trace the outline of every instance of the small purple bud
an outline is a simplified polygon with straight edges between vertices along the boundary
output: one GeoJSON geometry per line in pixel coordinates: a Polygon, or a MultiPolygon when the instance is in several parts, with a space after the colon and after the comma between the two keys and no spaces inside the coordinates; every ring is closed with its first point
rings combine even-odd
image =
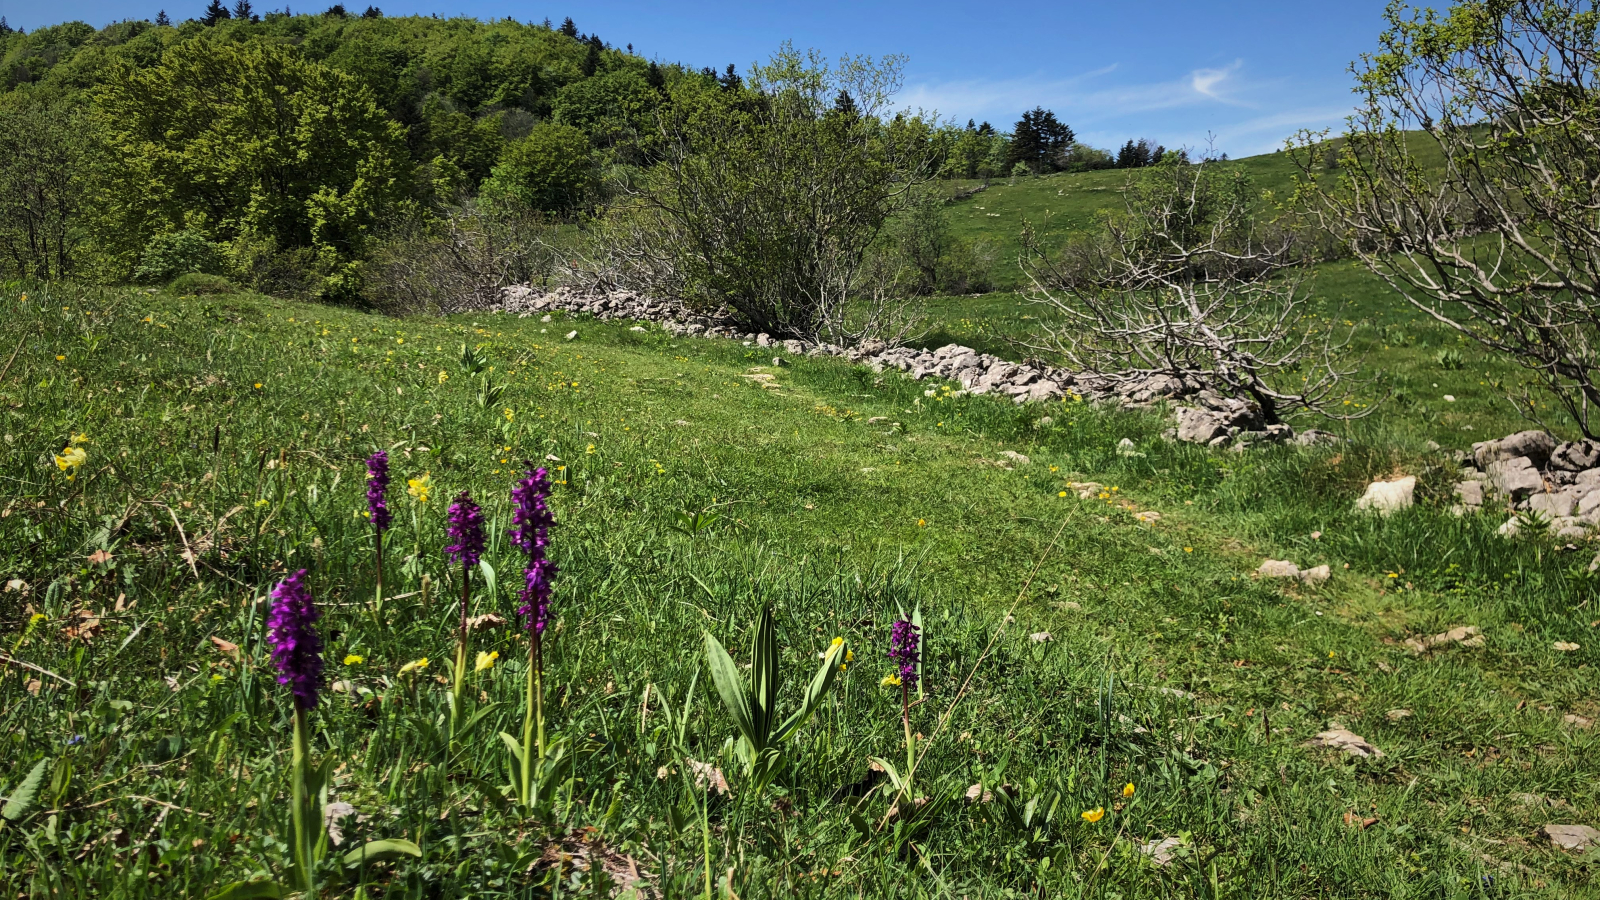
{"type": "Polygon", "coordinates": [[[322,642],[313,625],[321,616],[303,582],[306,571],[301,569],[278,585],[271,593],[272,605],[267,621],[267,639],[272,648],[272,662],[279,671],[278,683],[290,685],[297,707],[305,711],[314,708],[322,682],[322,642]]]}

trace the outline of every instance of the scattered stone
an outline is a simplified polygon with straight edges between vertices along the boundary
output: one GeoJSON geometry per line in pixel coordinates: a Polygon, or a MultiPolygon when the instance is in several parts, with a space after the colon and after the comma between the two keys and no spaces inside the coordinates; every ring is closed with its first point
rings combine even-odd
{"type": "MultiPolygon", "coordinates": [[[[346,818],[358,815],[354,806],[348,803],[340,801],[334,801],[323,806],[324,826],[330,842],[335,847],[339,846],[345,841],[341,823],[346,818]]],[[[358,821],[363,821],[368,817],[358,816],[358,821]]]]}
{"type": "Polygon", "coordinates": [[[1360,510],[1374,510],[1385,516],[1392,514],[1396,510],[1408,508],[1413,505],[1416,480],[1415,476],[1406,476],[1392,481],[1380,481],[1371,483],[1366,492],[1357,502],[1356,507],[1360,510]]]}
{"type": "Polygon", "coordinates": [[[884,416],[876,416],[868,418],[866,425],[876,425],[885,423],[889,421],[888,417],[884,416]]]}
{"type": "Polygon", "coordinates": [[[1158,511],[1148,510],[1135,513],[1135,518],[1142,523],[1147,524],[1153,524],[1161,519],[1161,515],[1158,511]]]}
{"type": "Polygon", "coordinates": [[[1151,858],[1152,862],[1158,866],[1165,867],[1172,863],[1178,852],[1183,846],[1183,841],[1176,837],[1170,837],[1155,841],[1151,841],[1140,845],[1140,853],[1151,858]]]}
{"type": "Polygon", "coordinates": [[[565,335],[565,339],[569,341],[576,339],[578,335],[578,331],[574,330],[565,335]]]}
{"type": "Polygon", "coordinates": [[[1540,834],[1558,849],[1577,852],[1584,851],[1600,842],[1600,831],[1585,825],[1571,824],[1546,824],[1540,828],[1540,834]]]}
{"type": "Polygon", "coordinates": [[[1457,483],[1454,487],[1454,492],[1464,507],[1473,508],[1481,507],[1484,501],[1483,482],[1479,480],[1469,480],[1457,483]]]}
{"type": "Polygon", "coordinates": [[[1031,459],[1027,456],[1018,452],[1010,450],[1004,450],[998,454],[1013,461],[1020,465],[1026,466],[1031,464],[1031,459]]]}
{"type": "Polygon", "coordinates": [[[1331,569],[1329,565],[1325,564],[1307,569],[1301,569],[1296,576],[1302,583],[1312,586],[1323,583],[1331,577],[1331,569]]]}
{"type": "Polygon", "coordinates": [[[1050,633],[1045,631],[1034,633],[1029,635],[1030,641],[1034,643],[1042,643],[1050,641],[1052,638],[1050,633]]]}
{"type": "Polygon", "coordinates": [[[1262,563],[1257,572],[1261,577],[1274,578],[1296,578],[1299,574],[1299,568],[1295,563],[1285,560],[1276,560],[1268,559],[1262,563]]]}
{"type": "Polygon", "coordinates": [[[789,365],[788,360],[782,357],[774,357],[772,360],[772,365],[776,367],[784,367],[789,365]]]}
{"type": "Polygon", "coordinates": [[[647,332],[648,330],[646,327],[638,325],[632,326],[629,330],[632,332],[647,332]]]}
{"type": "Polygon", "coordinates": [[[1581,729],[1587,729],[1593,726],[1593,719],[1583,716],[1575,714],[1567,714],[1563,716],[1563,723],[1581,729]]]}
{"type": "Polygon", "coordinates": [[[1577,508],[1579,498],[1574,491],[1565,490],[1558,492],[1535,493],[1527,498],[1526,509],[1539,512],[1553,519],[1571,517],[1577,508]]]}
{"type": "Polygon", "coordinates": [[[1423,638],[1412,638],[1405,641],[1405,646],[1418,653],[1452,644],[1458,644],[1464,647],[1476,648],[1484,646],[1485,640],[1478,626],[1459,626],[1446,632],[1423,638]]]}
{"type": "Polygon", "coordinates": [[[1308,429],[1295,436],[1294,443],[1303,446],[1324,446],[1342,443],[1343,439],[1335,433],[1313,429],[1308,429]]]}
{"type": "Polygon", "coordinates": [[[965,793],[965,798],[968,802],[981,803],[990,803],[993,799],[993,793],[983,789],[981,783],[971,785],[965,793]]]}
{"type": "Polygon", "coordinates": [[[1581,645],[1575,642],[1559,641],[1555,641],[1552,646],[1554,650],[1561,652],[1574,652],[1581,649],[1581,645]]]}
{"type": "Polygon", "coordinates": [[[1075,490],[1080,499],[1088,499],[1102,491],[1103,487],[1100,483],[1086,482],[1081,483],[1068,481],[1066,487],[1070,490],[1075,490]]]}
{"type": "Polygon", "coordinates": [[[1389,710],[1386,714],[1386,718],[1392,722],[1398,722],[1413,715],[1411,709],[1399,708],[1389,710]]]}
{"type": "Polygon", "coordinates": [[[1573,472],[1579,472],[1600,467],[1600,442],[1589,440],[1582,440],[1575,442],[1565,442],[1557,445],[1551,455],[1549,463],[1550,468],[1573,472]]]}
{"type": "Polygon", "coordinates": [[[722,771],[711,763],[700,762],[685,756],[685,761],[694,777],[695,787],[705,789],[708,783],[711,789],[722,795],[728,794],[730,790],[729,786],[722,771]]]}
{"type": "Polygon", "coordinates": [[[1339,750],[1349,755],[1360,758],[1382,758],[1385,754],[1363,738],[1347,730],[1336,728],[1319,733],[1308,742],[1308,746],[1339,750]]]}

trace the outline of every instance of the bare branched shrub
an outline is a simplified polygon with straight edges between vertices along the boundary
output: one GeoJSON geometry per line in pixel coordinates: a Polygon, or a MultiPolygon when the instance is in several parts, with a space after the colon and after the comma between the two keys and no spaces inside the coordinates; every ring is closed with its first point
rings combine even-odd
{"type": "Polygon", "coordinates": [[[516,283],[548,284],[560,257],[556,246],[557,226],[544,216],[531,212],[487,211],[472,203],[455,206],[433,221],[412,221],[399,225],[382,241],[365,266],[368,299],[379,309],[396,314],[427,312],[445,314],[482,309],[499,302],[501,288],[516,283]]]}
{"type": "MultiPolygon", "coordinates": [[[[1403,297],[1438,322],[1522,366],[1588,438],[1600,436],[1589,416],[1600,401],[1600,166],[1600,46],[1593,4],[1571,0],[1463,0],[1444,15],[1392,5],[1379,54],[1366,58],[1357,73],[1362,100],[1334,167],[1319,155],[1316,136],[1307,136],[1296,152],[1306,199],[1356,256],[1403,297]]],[[[1523,415],[1543,423],[1536,399],[1526,393],[1515,401],[1523,415]]]]}
{"type": "Polygon", "coordinates": [[[1212,161],[1149,168],[1124,190],[1124,212],[1108,218],[1104,231],[1073,240],[1058,253],[1049,253],[1032,230],[1024,231],[1022,265],[1032,284],[1031,298],[1052,310],[1033,348],[1059,354],[1071,367],[1112,380],[1134,380],[1162,374],[1256,402],[1269,425],[1298,412],[1361,416],[1372,409],[1344,405],[1355,369],[1341,354],[1349,335],[1336,333],[1334,322],[1311,314],[1302,257],[1292,231],[1257,223],[1254,197],[1244,177],[1220,171],[1212,161]]]}

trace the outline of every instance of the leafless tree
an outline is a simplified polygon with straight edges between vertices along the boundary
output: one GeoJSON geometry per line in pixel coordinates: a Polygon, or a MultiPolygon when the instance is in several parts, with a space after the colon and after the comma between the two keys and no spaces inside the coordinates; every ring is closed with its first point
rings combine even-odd
{"type": "Polygon", "coordinates": [[[1206,158],[1198,162],[1175,162],[1143,170],[1123,189],[1124,211],[1106,219],[1104,230],[1072,240],[1060,252],[1051,253],[1031,229],[1024,232],[1022,265],[1032,284],[1031,299],[1051,310],[1032,348],[1060,355],[1069,366],[1113,381],[1140,380],[1162,374],[1255,402],[1269,425],[1297,413],[1315,412],[1349,419],[1369,413],[1372,407],[1349,404],[1356,367],[1342,352],[1350,335],[1336,320],[1312,313],[1299,243],[1291,230],[1257,223],[1257,199],[1245,178],[1206,158]]]}
{"type": "Polygon", "coordinates": [[[484,308],[500,301],[500,289],[512,284],[548,282],[559,261],[552,237],[558,226],[536,213],[490,212],[468,202],[449,209],[435,222],[408,222],[400,225],[379,245],[366,265],[367,293],[375,306],[393,313],[430,312],[446,314],[484,308]]]}
{"type": "MultiPolygon", "coordinates": [[[[1600,423],[1591,423],[1591,412],[1600,402],[1600,124],[1595,3],[1574,0],[1462,0],[1444,16],[1396,5],[1390,8],[1380,51],[1356,66],[1361,102],[1335,166],[1319,165],[1320,135],[1306,135],[1294,154],[1302,172],[1302,196],[1359,259],[1413,305],[1443,325],[1522,366],[1588,438],[1600,437],[1600,423]]],[[[1527,389],[1515,402],[1525,417],[1544,423],[1539,401],[1527,389]]]]}

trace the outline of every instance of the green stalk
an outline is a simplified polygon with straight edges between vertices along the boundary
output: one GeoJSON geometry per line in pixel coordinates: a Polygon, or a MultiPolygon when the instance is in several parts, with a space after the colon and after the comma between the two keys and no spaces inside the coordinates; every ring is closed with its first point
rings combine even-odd
{"type": "MultiPolygon", "coordinates": [[[[902,715],[907,757],[907,763],[905,779],[906,786],[909,790],[916,764],[915,744],[909,720],[909,694],[908,689],[902,682],[902,715]]],[[[905,799],[909,802],[912,798],[908,795],[905,799]]]]}
{"type": "Polygon", "coordinates": [[[458,644],[456,652],[450,734],[453,742],[461,707],[468,646],[468,607],[470,591],[470,567],[463,563],[463,580],[458,631],[458,644]]]}
{"type": "MultiPolygon", "coordinates": [[[[532,783],[533,761],[530,747],[534,739],[535,727],[535,719],[538,715],[537,708],[540,703],[541,686],[538,671],[538,637],[536,631],[531,638],[528,653],[528,669],[526,675],[525,719],[522,735],[522,758],[520,794],[523,802],[526,806],[532,806],[532,783]]],[[[542,739],[540,756],[542,762],[542,739]]]]}
{"type": "Polygon", "coordinates": [[[535,719],[537,732],[536,739],[539,762],[542,764],[546,756],[547,746],[545,735],[545,722],[543,709],[542,682],[542,636],[536,631],[533,640],[533,645],[535,652],[536,665],[534,669],[537,689],[535,693],[535,719]]]}
{"type": "Polygon", "coordinates": [[[292,824],[294,833],[293,850],[302,890],[307,894],[315,896],[313,864],[313,839],[311,833],[312,823],[308,822],[309,799],[307,787],[309,762],[308,739],[308,726],[305,712],[296,705],[293,721],[292,766],[292,824]]]}
{"type": "Polygon", "coordinates": [[[375,623],[381,626],[382,622],[382,611],[384,596],[384,558],[382,529],[375,529],[376,589],[374,612],[375,623]]]}

